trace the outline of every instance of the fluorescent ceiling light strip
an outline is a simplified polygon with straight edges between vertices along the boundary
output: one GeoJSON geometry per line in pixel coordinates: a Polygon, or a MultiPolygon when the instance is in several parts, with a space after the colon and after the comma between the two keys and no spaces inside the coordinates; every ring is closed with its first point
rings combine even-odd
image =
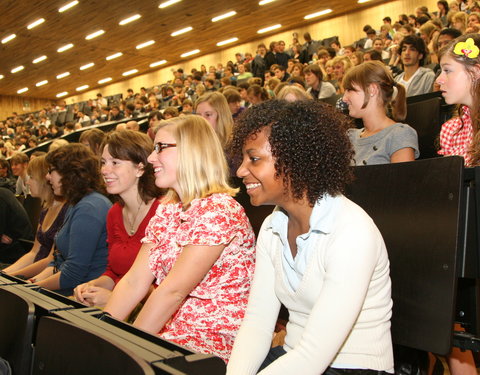
{"type": "Polygon", "coordinates": [[[314,13],[304,16],[306,17],[303,18],[307,20],[310,19],[324,15],[328,14],[332,12],[332,9],[327,9],[314,13]]]}
{"type": "Polygon", "coordinates": [[[171,33],[171,36],[174,37],[188,32],[194,29],[190,26],[189,26],[171,33]]]}
{"type": "Polygon", "coordinates": [[[187,57],[198,53],[201,51],[198,49],[197,49],[181,54],[182,59],[184,57],[187,57]]]}
{"type": "Polygon", "coordinates": [[[91,63],[86,64],[80,67],[79,69],[81,70],[85,70],[89,68],[94,66],[95,65],[92,61],[91,63]]]}
{"type": "Polygon", "coordinates": [[[45,80],[41,81],[35,84],[38,88],[39,87],[47,84],[48,82],[48,80],[45,80]]]}
{"type": "Polygon", "coordinates": [[[73,47],[74,45],[72,43],[68,43],[70,44],[67,44],[63,46],[58,49],[57,48],[57,52],[59,52],[60,53],[65,51],[73,47]]]}
{"type": "Polygon", "coordinates": [[[236,37],[232,38],[219,42],[215,45],[220,46],[221,46],[231,43],[238,41],[238,39],[239,38],[236,37]]]}
{"type": "Polygon", "coordinates": [[[83,85],[81,86],[76,88],[77,91],[81,91],[86,89],[89,88],[89,85],[83,85]]]}
{"type": "Polygon", "coordinates": [[[140,14],[136,14],[132,16],[122,20],[119,23],[119,25],[125,25],[129,23],[139,19],[141,16],[140,14]]]}
{"type": "Polygon", "coordinates": [[[211,19],[212,22],[216,22],[222,20],[226,18],[228,18],[237,14],[236,11],[231,11],[221,15],[220,15],[211,19]]]}
{"type": "Polygon", "coordinates": [[[369,0],[358,0],[359,5],[360,4],[365,3],[371,1],[369,0]]]}
{"type": "Polygon", "coordinates": [[[68,92],[65,91],[57,94],[56,93],[56,97],[62,97],[68,95],[68,92]]]}
{"type": "Polygon", "coordinates": [[[96,31],[90,34],[85,37],[86,40],[90,40],[101,35],[105,33],[105,31],[103,30],[100,30],[96,31]]]}
{"type": "Polygon", "coordinates": [[[70,75],[70,73],[69,72],[65,72],[63,73],[62,73],[56,76],[57,79],[61,79],[66,77],[70,75]]]}
{"type": "Polygon", "coordinates": [[[113,79],[110,77],[106,78],[105,78],[98,81],[98,84],[102,84],[110,81],[113,79]]]}
{"type": "Polygon", "coordinates": [[[41,56],[37,58],[32,61],[33,64],[36,64],[47,59],[47,57],[48,56],[44,55],[42,56],[41,56]]]}
{"type": "Polygon", "coordinates": [[[79,1],[75,0],[71,2],[70,2],[58,9],[59,12],[63,12],[73,7],[79,3],[79,1]]]}
{"type": "Polygon", "coordinates": [[[179,2],[182,0],[169,0],[164,2],[159,5],[159,8],[164,8],[179,2]]]}
{"type": "Polygon", "coordinates": [[[271,26],[258,30],[257,33],[262,34],[260,33],[265,33],[276,29],[281,28],[281,24],[278,24],[271,26]]]}
{"type": "Polygon", "coordinates": [[[123,53],[119,52],[117,53],[116,53],[106,57],[106,60],[111,60],[119,57],[123,55],[123,53]]]}
{"type": "Polygon", "coordinates": [[[276,0],[263,0],[259,2],[260,7],[261,6],[275,1],[276,0]]]}
{"type": "Polygon", "coordinates": [[[149,46],[154,44],[156,42],[153,40],[151,40],[140,44],[136,46],[136,49],[141,49],[149,46]]]}
{"type": "Polygon", "coordinates": [[[121,74],[124,76],[126,76],[134,74],[138,72],[138,70],[137,69],[134,69],[127,71],[121,74]]]}
{"type": "Polygon", "coordinates": [[[43,18],[39,18],[41,19],[38,19],[32,23],[27,26],[27,29],[32,29],[37,26],[43,23],[44,21],[45,23],[45,19],[43,18]]]}
{"type": "Polygon", "coordinates": [[[17,93],[20,94],[25,92],[29,90],[28,87],[24,87],[24,88],[18,90],[17,93]]]}
{"type": "Polygon", "coordinates": [[[151,68],[162,65],[168,62],[166,61],[168,60],[162,60],[152,63],[149,65],[151,68]]]}
{"type": "Polygon", "coordinates": [[[16,34],[11,34],[1,40],[1,43],[4,44],[12,40],[16,37],[16,34]]]}
{"type": "Polygon", "coordinates": [[[24,66],[18,66],[14,68],[11,71],[11,73],[16,73],[24,69],[24,66]]]}

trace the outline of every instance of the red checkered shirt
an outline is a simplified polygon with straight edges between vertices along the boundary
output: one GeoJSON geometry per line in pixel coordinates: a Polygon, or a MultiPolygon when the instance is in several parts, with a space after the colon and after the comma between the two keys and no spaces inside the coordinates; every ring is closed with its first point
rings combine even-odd
{"type": "Polygon", "coordinates": [[[463,106],[463,115],[461,117],[456,117],[444,123],[442,126],[440,134],[440,149],[437,154],[444,155],[454,155],[463,156],[466,166],[471,166],[471,156],[468,151],[469,151],[473,137],[473,129],[470,114],[470,110],[467,106],[463,106]]]}

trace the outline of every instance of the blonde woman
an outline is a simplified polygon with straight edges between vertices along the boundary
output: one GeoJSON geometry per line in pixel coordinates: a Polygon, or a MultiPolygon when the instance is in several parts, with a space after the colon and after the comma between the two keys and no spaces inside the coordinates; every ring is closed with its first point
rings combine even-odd
{"type": "Polygon", "coordinates": [[[30,189],[30,194],[41,199],[43,203],[43,208],[40,215],[39,223],[33,247],[30,251],[11,265],[2,271],[6,273],[15,276],[20,275],[29,278],[43,271],[53,259],[53,244],[55,236],[57,232],[63,224],[67,206],[63,197],[59,195],[55,196],[50,185],[45,176],[47,175],[49,166],[45,156],[39,156],[30,161],[27,169],[27,173],[30,177],[27,183],[30,189]]]}
{"type": "Polygon", "coordinates": [[[139,302],[146,296],[152,281],[156,286],[133,324],[138,327],[201,353],[212,353],[227,361],[238,329],[245,312],[254,265],[254,234],[243,209],[232,197],[237,191],[228,185],[228,170],[222,146],[211,125],[200,116],[187,115],[164,122],[160,125],[155,137],[154,150],[147,159],[153,166],[156,186],[168,190],[147,228],[143,244],[132,267],[115,288],[105,308],[106,312],[119,319],[125,319],[139,302]]]}
{"type": "Polygon", "coordinates": [[[210,123],[218,137],[223,148],[225,147],[231,135],[233,124],[233,118],[226,99],[221,93],[216,92],[212,92],[203,95],[195,102],[195,112],[204,118],[210,123]]]}

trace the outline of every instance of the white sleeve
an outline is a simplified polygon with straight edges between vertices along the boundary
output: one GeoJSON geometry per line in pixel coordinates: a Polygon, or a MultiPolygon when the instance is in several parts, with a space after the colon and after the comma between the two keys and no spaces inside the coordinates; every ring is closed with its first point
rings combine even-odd
{"type": "Polygon", "coordinates": [[[247,308],[245,316],[240,329],[236,337],[231,356],[227,368],[227,375],[255,375],[263,362],[271,346],[272,336],[278,316],[280,308],[280,302],[276,296],[274,289],[275,277],[274,267],[269,252],[275,250],[268,248],[271,244],[271,231],[267,231],[262,227],[257,243],[255,271],[247,308]]]}
{"type": "Polygon", "coordinates": [[[330,245],[324,258],[315,260],[323,263],[326,272],[323,287],[309,317],[301,338],[296,346],[259,373],[263,375],[317,375],[323,373],[334,359],[349,335],[358,317],[363,305],[376,264],[378,250],[382,248],[383,241],[376,227],[371,223],[363,223],[354,227],[349,226],[338,233],[330,245]]]}

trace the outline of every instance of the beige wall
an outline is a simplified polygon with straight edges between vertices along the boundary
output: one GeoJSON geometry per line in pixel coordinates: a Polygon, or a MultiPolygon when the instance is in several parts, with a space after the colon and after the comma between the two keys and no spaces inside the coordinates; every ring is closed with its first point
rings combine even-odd
{"type": "Polygon", "coordinates": [[[5,119],[9,116],[11,116],[12,112],[23,113],[35,111],[43,108],[52,102],[48,99],[24,97],[20,96],[0,96],[0,119],[5,119]]]}
{"type": "MultiPolygon", "coordinates": [[[[254,52],[258,43],[263,42],[267,45],[274,40],[285,40],[287,45],[292,41],[292,32],[297,32],[301,36],[308,31],[314,39],[322,39],[333,36],[338,35],[342,44],[347,45],[365,36],[362,29],[365,24],[369,24],[378,29],[382,22],[382,18],[388,15],[395,21],[400,13],[412,14],[415,8],[421,4],[426,6],[431,10],[436,10],[436,0],[425,0],[420,2],[416,0],[400,0],[398,1],[388,1],[383,4],[367,8],[359,12],[352,11],[348,14],[305,26],[305,27],[287,31],[262,38],[252,42],[243,44],[214,53],[189,60],[182,64],[178,64],[157,70],[157,71],[142,75],[80,94],[66,98],[68,104],[95,98],[97,92],[101,92],[105,96],[122,93],[125,95],[128,88],[132,88],[137,93],[141,87],[150,87],[167,81],[172,78],[171,68],[181,67],[188,73],[193,68],[199,69],[201,64],[210,65],[215,65],[219,62],[225,63],[229,60],[234,61],[234,53],[239,52],[254,52]]],[[[4,118],[2,114],[2,104],[0,100],[0,118],[4,118]]]]}

